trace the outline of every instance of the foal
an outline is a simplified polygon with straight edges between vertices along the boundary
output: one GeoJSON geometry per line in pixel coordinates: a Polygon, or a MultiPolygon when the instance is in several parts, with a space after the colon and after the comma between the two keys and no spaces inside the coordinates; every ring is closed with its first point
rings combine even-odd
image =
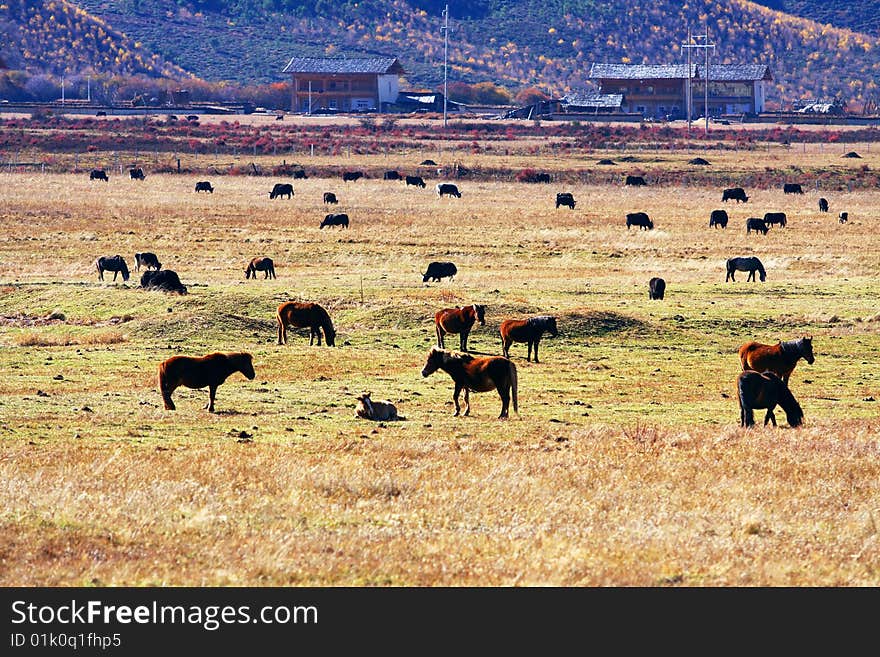
{"type": "Polygon", "coordinates": [[[507,358],[495,356],[478,358],[467,354],[459,354],[433,347],[429,353],[421,374],[425,378],[440,368],[451,376],[454,383],[453,399],[455,407],[454,417],[460,415],[459,395],[464,389],[465,405],[464,416],[470,415],[469,391],[482,392],[496,390],[501,398],[502,406],[499,418],[507,418],[510,401],[512,400],[514,411],[518,413],[517,388],[517,372],[515,364],[507,358]]]}
{"type": "Polygon", "coordinates": [[[499,328],[502,340],[503,355],[509,359],[509,349],[513,342],[524,342],[528,343],[527,354],[527,361],[530,361],[533,348],[535,363],[538,363],[538,345],[544,332],[548,332],[553,337],[558,336],[556,318],[552,316],[537,316],[522,320],[507,319],[502,322],[499,328]]]}
{"type": "Polygon", "coordinates": [[[467,352],[467,342],[469,334],[475,322],[479,321],[480,325],[485,325],[485,306],[475,304],[461,308],[448,308],[438,311],[435,315],[435,325],[438,347],[444,348],[444,335],[458,333],[460,337],[460,351],[467,352]]]}
{"type": "Polygon", "coordinates": [[[753,411],[756,408],[767,409],[764,421],[764,427],[770,420],[775,428],[777,425],[773,410],[778,404],[785,412],[790,427],[799,427],[803,422],[803,411],[784,381],[774,373],[768,371],[761,373],[750,370],[741,373],[737,379],[737,391],[741,414],[741,427],[752,427],[755,423],[753,411]]]}
{"type": "Polygon", "coordinates": [[[200,357],[195,357],[179,355],[171,357],[161,363],[158,368],[158,385],[166,410],[176,410],[171,395],[177,387],[182,386],[194,389],[209,387],[209,403],[204,407],[210,412],[214,413],[214,405],[217,388],[233,373],[240,372],[249,380],[253,380],[255,376],[251,354],[246,352],[223,353],[216,352],[200,357]]]}

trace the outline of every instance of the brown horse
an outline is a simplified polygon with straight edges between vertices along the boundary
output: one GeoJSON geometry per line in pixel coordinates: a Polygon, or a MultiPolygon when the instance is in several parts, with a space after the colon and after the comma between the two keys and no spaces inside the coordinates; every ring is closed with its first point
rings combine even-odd
{"type": "Polygon", "coordinates": [[[756,408],[767,409],[764,421],[764,427],[770,420],[774,427],[777,426],[773,409],[778,405],[785,411],[788,423],[792,427],[799,427],[803,422],[803,411],[786,384],[776,373],[768,371],[761,373],[754,371],[748,370],[741,373],[737,379],[737,392],[741,414],[741,426],[750,427],[755,424],[753,410],[756,408]]]}
{"type": "Polygon", "coordinates": [[[538,345],[544,332],[548,332],[553,337],[558,336],[556,318],[551,316],[537,316],[522,320],[507,319],[502,322],[499,328],[502,340],[502,347],[504,356],[509,358],[509,349],[513,342],[524,342],[528,343],[527,352],[527,361],[531,360],[532,351],[534,348],[534,361],[538,364],[538,345]]]}
{"type": "Polygon", "coordinates": [[[435,326],[437,338],[437,347],[444,348],[444,335],[458,333],[460,337],[460,350],[467,353],[467,340],[470,332],[475,322],[479,321],[480,325],[485,325],[485,306],[475,304],[461,308],[446,308],[435,313],[435,326]]]}
{"type": "Polygon", "coordinates": [[[317,345],[321,346],[321,329],[323,332],[327,346],[335,346],[335,339],[336,333],[328,313],[323,307],[315,303],[290,301],[280,304],[277,310],[278,334],[278,345],[287,344],[287,326],[299,327],[310,327],[310,347],[317,338],[317,345]]]}
{"type": "Polygon", "coordinates": [[[274,263],[271,258],[265,257],[256,257],[251,260],[245,271],[246,275],[246,279],[250,279],[252,275],[255,280],[257,271],[264,271],[264,279],[269,278],[276,278],[274,266],[274,263]]]}
{"type": "Polygon", "coordinates": [[[517,372],[515,364],[507,358],[495,356],[478,358],[467,354],[458,354],[432,346],[421,374],[424,378],[441,368],[454,380],[454,390],[453,399],[455,406],[454,416],[460,415],[459,395],[464,389],[465,403],[465,416],[470,415],[469,391],[482,392],[496,390],[501,398],[502,406],[499,418],[507,418],[510,401],[512,400],[514,411],[518,413],[517,388],[517,372]]]}
{"type": "Polygon", "coordinates": [[[802,357],[811,365],[814,361],[814,357],[812,345],[812,337],[803,337],[797,340],[781,342],[775,345],[767,345],[752,341],[744,344],[739,348],[738,352],[743,370],[752,370],[760,372],[768,371],[775,372],[787,385],[791,374],[798,360],[802,357]]]}
{"type": "Polygon", "coordinates": [[[195,357],[179,355],[171,357],[161,363],[158,368],[158,385],[166,410],[176,410],[171,395],[177,387],[182,386],[194,389],[209,387],[209,403],[204,407],[213,413],[217,387],[224,382],[232,373],[239,372],[252,381],[255,377],[251,354],[246,352],[221,353],[216,352],[200,357],[195,357]]]}

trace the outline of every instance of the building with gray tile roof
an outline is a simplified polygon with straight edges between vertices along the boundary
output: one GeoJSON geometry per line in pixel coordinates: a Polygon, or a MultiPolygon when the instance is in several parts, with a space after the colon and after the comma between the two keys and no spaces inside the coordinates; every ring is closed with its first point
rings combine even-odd
{"type": "Polygon", "coordinates": [[[382,111],[396,101],[399,91],[399,76],[406,72],[395,57],[339,58],[292,57],[282,72],[291,75],[293,86],[291,111],[310,113],[318,111],[382,111]]]}

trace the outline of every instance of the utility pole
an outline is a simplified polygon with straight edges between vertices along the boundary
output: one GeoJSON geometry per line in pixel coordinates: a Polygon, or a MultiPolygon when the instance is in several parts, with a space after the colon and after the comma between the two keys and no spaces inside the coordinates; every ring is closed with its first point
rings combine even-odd
{"type": "Polygon", "coordinates": [[[311,80],[309,80],[308,85],[308,115],[312,115],[312,84],[311,80]]]}
{"type": "MultiPolygon", "coordinates": [[[[700,39],[704,39],[704,43],[700,44],[691,44],[690,29],[689,32],[688,43],[681,46],[688,51],[688,64],[690,68],[690,49],[695,48],[704,49],[705,53],[704,92],[704,107],[705,131],[708,132],[709,128],[708,99],[708,91],[710,75],[709,74],[709,49],[715,50],[715,44],[709,42],[709,29],[707,23],[705,35],[701,35],[693,38],[700,39]]],[[[688,88],[690,88],[690,69],[688,72],[688,88]]],[[[687,111],[690,117],[690,105],[687,111]]]]}
{"type": "Polygon", "coordinates": [[[440,28],[444,35],[444,90],[443,113],[443,120],[444,130],[447,126],[447,116],[448,80],[447,71],[448,49],[448,34],[449,30],[448,23],[449,15],[448,4],[446,4],[442,14],[444,18],[444,25],[440,28]]]}
{"type": "Polygon", "coordinates": [[[688,26],[688,34],[686,43],[681,45],[687,52],[687,77],[685,94],[686,106],[687,127],[688,137],[690,134],[692,115],[691,81],[692,74],[691,65],[691,52],[690,45],[692,40],[690,26],[688,26]]]}

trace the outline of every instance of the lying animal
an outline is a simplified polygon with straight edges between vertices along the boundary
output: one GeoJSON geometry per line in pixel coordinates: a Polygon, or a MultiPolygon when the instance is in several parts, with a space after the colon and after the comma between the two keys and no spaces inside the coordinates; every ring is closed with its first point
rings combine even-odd
{"type": "Polygon", "coordinates": [[[393,403],[387,400],[382,400],[376,401],[371,399],[371,392],[366,392],[357,397],[358,403],[356,410],[356,416],[365,419],[377,421],[384,421],[405,420],[405,418],[398,415],[397,410],[393,403]]]}

